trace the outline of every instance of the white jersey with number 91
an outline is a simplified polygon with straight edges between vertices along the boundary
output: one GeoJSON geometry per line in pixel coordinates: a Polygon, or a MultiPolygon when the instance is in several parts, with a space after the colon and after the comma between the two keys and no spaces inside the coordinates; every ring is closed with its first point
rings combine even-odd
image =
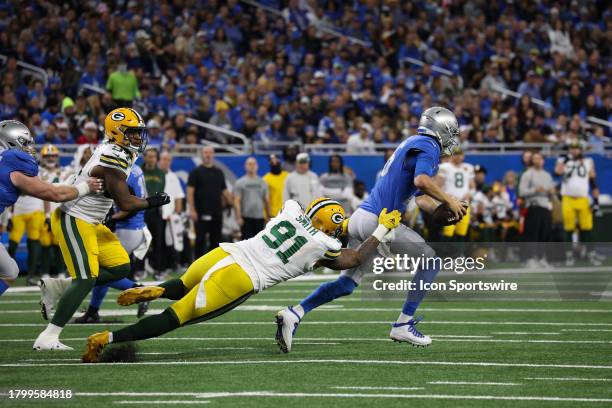
{"type": "Polygon", "coordinates": [[[294,278],[312,270],[315,263],[322,259],[334,259],[340,255],[341,243],[335,239],[314,228],[299,203],[293,200],[287,200],[280,213],[266,224],[265,228],[253,238],[235,243],[223,243],[219,246],[234,257],[234,259],[252,279],[255,292],[259,292],[276,284],[294,278]]]}

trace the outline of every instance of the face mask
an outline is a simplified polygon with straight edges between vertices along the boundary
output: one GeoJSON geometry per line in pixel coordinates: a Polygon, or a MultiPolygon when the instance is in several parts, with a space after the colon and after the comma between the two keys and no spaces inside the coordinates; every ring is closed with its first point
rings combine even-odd
{"type": "Polygon", "coordinates": [[[275,175],[276,175],[280,174],[282,170],[281,165],[280,163],[276,163],[278,164],[270,165],[270,172],[275,175]]]}

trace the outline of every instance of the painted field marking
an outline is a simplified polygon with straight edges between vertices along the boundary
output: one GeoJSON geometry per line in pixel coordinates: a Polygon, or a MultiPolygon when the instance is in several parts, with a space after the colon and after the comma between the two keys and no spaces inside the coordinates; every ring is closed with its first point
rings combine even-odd
{"type": "Polygon", "coordinates": [[[207,404],[211,402],[207,400],[198,401],[172,400],[159,401],[151,400],[136,401],[134,400],[121,400],[119,401],[113,401],[113,403],[118,404],[132,404],[155,405],[187,405],[192,404],[194,405],[207,404]]]}
{"type": "Polygon", "coordinates": [[[583,331],[590,332],[612,332],[612,329],[561,329],[561,331],[568,332],[585,332],[583,331]]]}
{"type": "MultiPolygon", "coordinates": [[[[485,362],[481,361],[472,362],[456,361],[398,361],[370,360],[326,359],[280,360],[228,360],[222,361],[218,360],[208,361],[154,361],[125,363],[133,366],[140,365],[249,365],[272,364],[342,364],[371,365],[429,365],[452,366],[499,367],[554,368],[598,369],[608,370],[612,370],[612,365],[552,364],[516,363],[485,362]]],[[[116,363],[97,363],[89,364],[85,363],[77,364],[62,363],[40,364],[28,364],[8,363],[6,364],[0,364],[0,367],[16,367],[20,368],[31,367],[63,366],[80,367],[85,367],[107,365],[112,365],[116,363]]]]}
{"type": "Polygon", "coordinates": [[[376,386],[332,386],[331,389],[352,390],[407,390],[405,391],[414,390],[422,390],[426,388],[422,387],[404,387],[382,386],[378,387],[376,386]]]}
{"type": "Polygon", "coordinates": [[[493,332],[490,334],[501,335],[550,335],[559,335],[562,333],[556,332],[493,332]]]}
{"type": "Polygon", "coordinates": [[[84,393],[76,392],[74,396],[142,396],[146,397],[159,396],[191,396],[197,398],[243,397],[286,397],[291,398],[302,397],[325,398],[363,398],[376,399],[380,398],[389,399],[433,399],[444,400],[448,399],[455,400],[499,400],[544,401],[571,402],[612,402],[611,398],[564,397],[532,396],[520,396],[474,395],[443,395],[421,394],[396,394],[366,393],[362,394],[356,393],[292,393],[268,391],[249,391],[245,392],[221,392],[215,393],[211,392],[195,393],[99,393],[84,393]]]}
{"type": "Polygon", "coordinates": [[[521,383],[501,382],[480,382],[460,381],[432,381],[427,384],[440,385],[483,385],[506,386],[511,386],[522,385],[521,383]]]}
{"type": "Polygon", "coordinates": [[[608,382],[612,381],[612,378],[592,378],[570,377],[527,377],[526,380],[536,380],[559,381],[594,381],[598,382],[599,381],[608,382]]]}

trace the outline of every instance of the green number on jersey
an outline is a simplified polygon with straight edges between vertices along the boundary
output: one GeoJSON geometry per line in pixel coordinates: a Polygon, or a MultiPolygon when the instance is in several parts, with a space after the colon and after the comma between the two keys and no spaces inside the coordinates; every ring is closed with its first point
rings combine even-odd
{"type": "Polygon", "coordinates": [[[458,173],[455,173],[455,187],[458,188],[463,188],[464,184],[464,174],[460,172],[456,172],[458,173]]]}
{"type": "Polygon", "coordinates": [[[294,237],[296,233],[296,229],[289,221],[282,221],[270,228],[270,233],[273,237],[271,238],[267,235],[264,234],[262,237],[267,246],[272,249],[277,249],[286,241],[293,238],[293,243],[290,247],[283,251],[280,250],[275,253],[285,265],[289,262],[289,258],[297,252],[300,248],[306,244],[308,240],[302,236],[298,236],[294,237]]]}

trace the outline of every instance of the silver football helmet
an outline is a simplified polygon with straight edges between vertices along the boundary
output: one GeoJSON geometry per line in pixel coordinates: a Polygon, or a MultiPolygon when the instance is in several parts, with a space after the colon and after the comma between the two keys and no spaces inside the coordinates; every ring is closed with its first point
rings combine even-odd
{"type": "Polygon", "coordinates": [[[458,149],[459,145],[458,137],[459,135],[459,128],[457,120],[454,114],[448,109],[441,107],[432,107],[425,110],[422,114],[419,121],[419,126],[417,130],[418,134],[427,135],[437,139],[442,149],[442,155],[452,155],[458,149]]]}
{"type": "Polygon", "coordinates": [[[27,126],[20,122],[15,120],[5,120],[0,122],[0,147],[7,149],[20,149],[34,156],[36,152],[33,146],[34,142],[34,139],[30,131],[27,126]]]}

